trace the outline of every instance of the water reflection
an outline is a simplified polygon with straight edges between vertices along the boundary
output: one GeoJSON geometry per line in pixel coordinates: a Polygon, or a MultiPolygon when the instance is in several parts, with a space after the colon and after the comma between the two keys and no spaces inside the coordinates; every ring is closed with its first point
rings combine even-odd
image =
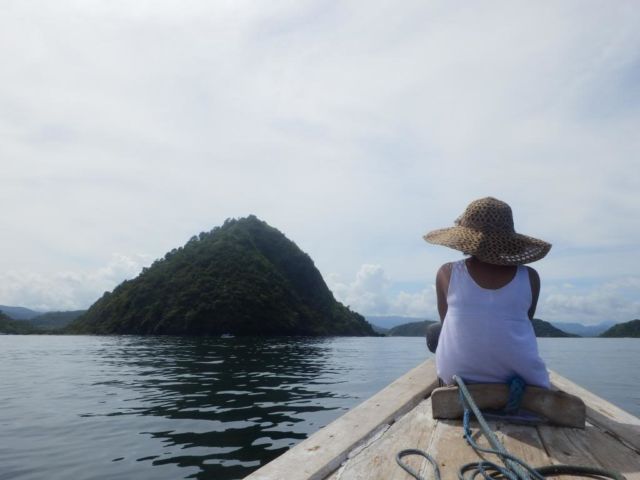
{"type": "Polygon", "coordinates": [[[336,416],[326,413],[338,409],[346,409],[345,400],[353,396],[346,393],[335,393],[335,385],[346,381],[348,367],[336,365],[331,355],[332,339],[196,338],[149,338],[123,337],[98,356],[108,371],[118,370],[118,379],[96,382],[96,386],[108,384],[109,388],[122,388],[136,393],[117,409],[100,415],[131,415],[160,417],[177,421],[173,430],[150,430],[143,433],[161,441],[168,449],[167,453],[140,458],[139,461],[151,461],[154,465],[173,464],[182,467],[197,467],[199,471],[189,478],[207,479],[240,478],[252,470],[274,458],[336,416]],[[182,452],[176,456],[176,447],[182,452]]]}
{"type": "Polygon", "coordinates": [[[131,478],[138,480],[174,480],[180,478],[227,480],[242,478],[380,389],[424,359],[427,353],[422,339],[382,338],[210,338],[51,336],[0,336],[0,480],[59,480],[73,478],[92,480],[131,478]]]}

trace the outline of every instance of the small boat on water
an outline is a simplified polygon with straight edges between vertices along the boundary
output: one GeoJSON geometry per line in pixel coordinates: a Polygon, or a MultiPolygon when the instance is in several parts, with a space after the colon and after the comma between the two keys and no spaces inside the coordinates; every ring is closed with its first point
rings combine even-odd
{"type": "MultiPolygon", "coordinates": [[[[406,449],[419,449],[434,457],[443,479],[457,479],[460,465],[480,461],[478,454],[464,441],[462,421],[438,419],[433,417],[432,394],[438,386],[435,364],[431,358],[418,366],[378,393],[274,460],[251,474],[244,480],[408,480],[413,478],[395,462],[397,453],[406,449]]],[[[553,388],[580,398],[584,403],[584,428],[572,428],[543,424],[523,425],[492,419],[487,422],[506,450],[535,467],[564,464],[581,465],[617,471],[628,480],[640,480],[640,419],[615,406],[554,372],[550,372],[553,388]]],[[[433,478],[432,467],[426,458],[415,455],[405,458],[405,463],[425,478],[433,478]]],[[[479,445],[487,447],[487,442],[478,438],[479,445]]]]}

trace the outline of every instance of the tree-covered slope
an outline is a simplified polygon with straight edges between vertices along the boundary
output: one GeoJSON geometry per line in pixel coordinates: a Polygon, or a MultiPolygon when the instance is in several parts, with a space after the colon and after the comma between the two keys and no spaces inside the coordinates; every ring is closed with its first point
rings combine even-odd
{"type": "Polygon", "coordinates": [[[628,322],[616,324],[600,335],[600,337],[627,337],[640,338],[640,319],[635,319],[628,322]]]}
{"type": "Polygon", "coordinates": [[[426,334],[426,329],[428,325],[435,322],[434,321],[424,320],[426,321],[412,322],[396,326],[392,328],[387,332],[387,336],[395,336],[424,337],[426,334]]]}
{"type": "MultiPolygon", "coordinates": [[[[426,336],[426,329],[429,324],[435,322],[426,320],[428,321],[416,322],[412,322],[394,327],[386,334],[389,336],[426,336]]],[[[538,319],[534,319],[533,322],[534,331],[537,337],[575,337],[576,335],[567,333],[555,327],[548,322],[538,319]]]]}
{"type": "Polygon", "coordinates": [[[310,257],[279,231],[253,216],[247,218],[228,220],[220,227],[194,237],[183,247],[172,250],[133,280],[123,282],[111,293],[107,293],[69,327],[69,331],[79,333],[105,333],[211,335],[226,333],[241,335],[374,335],[373,330],[363,317],[336,301],[310,257]]]}
{"type": "Polygon", "coordinates": [[[536,336],[537,337],[578,337],[578,335],[568,333],[554,326],[550,323],[539,319],[534,318],[532,322],[536,336]]]}
{"type": "Polygon", "coordinates": [[[1,311],[0,312],[0,334],[29,334],[35,332],[31,326],[27,321],[21,320],[15,320],[11,318],[1,311]]]}

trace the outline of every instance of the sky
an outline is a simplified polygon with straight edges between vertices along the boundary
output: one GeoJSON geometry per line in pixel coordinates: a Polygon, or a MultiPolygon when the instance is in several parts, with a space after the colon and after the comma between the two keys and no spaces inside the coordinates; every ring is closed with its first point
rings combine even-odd
{"type": "Polygon", "coordinates": [[[435,318],[434,276],[440,264],[462,258],[458,252],[423,242],[423,233],[452,225],[471,200],[491,195],[512,205],[516,230],[554,244],[549,256],[534,264],[543,281],[537,316],[550,321],[594,323],[640,319],[640,9],[637,1],[473,2],[417,0],[394,1],[98,0],[4,0],[0,5],[0,202],[4,206],[0,245],[0,304],[47,310],[85,309],[102,295],[201,231],[208,231],[228,219],[254,214],[280,230],[311,256],[336,298],[360,313],[435,318]]]}

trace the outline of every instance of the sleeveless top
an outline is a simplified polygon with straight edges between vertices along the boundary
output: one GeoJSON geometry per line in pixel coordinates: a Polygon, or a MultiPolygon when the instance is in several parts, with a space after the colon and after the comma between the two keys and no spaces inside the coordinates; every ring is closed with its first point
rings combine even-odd
{"type": "Polygon", "coordinates": [[[515,277],[504,287],[497,289],[486,289],[478,285],[468,272],[465,260],[453,263],[447,297],[448,307],[436,350],[436,363],[438,376],[447,384],[453,383],[452,378],[454,374],[471,383],[506,383],[515,375],[520,376],[527,384],[548,388],[550,384],[546,367],[538,352],[536,337],[528,313],[532,300],[529,274],[526,267],[518,265],[515,277]]]}

